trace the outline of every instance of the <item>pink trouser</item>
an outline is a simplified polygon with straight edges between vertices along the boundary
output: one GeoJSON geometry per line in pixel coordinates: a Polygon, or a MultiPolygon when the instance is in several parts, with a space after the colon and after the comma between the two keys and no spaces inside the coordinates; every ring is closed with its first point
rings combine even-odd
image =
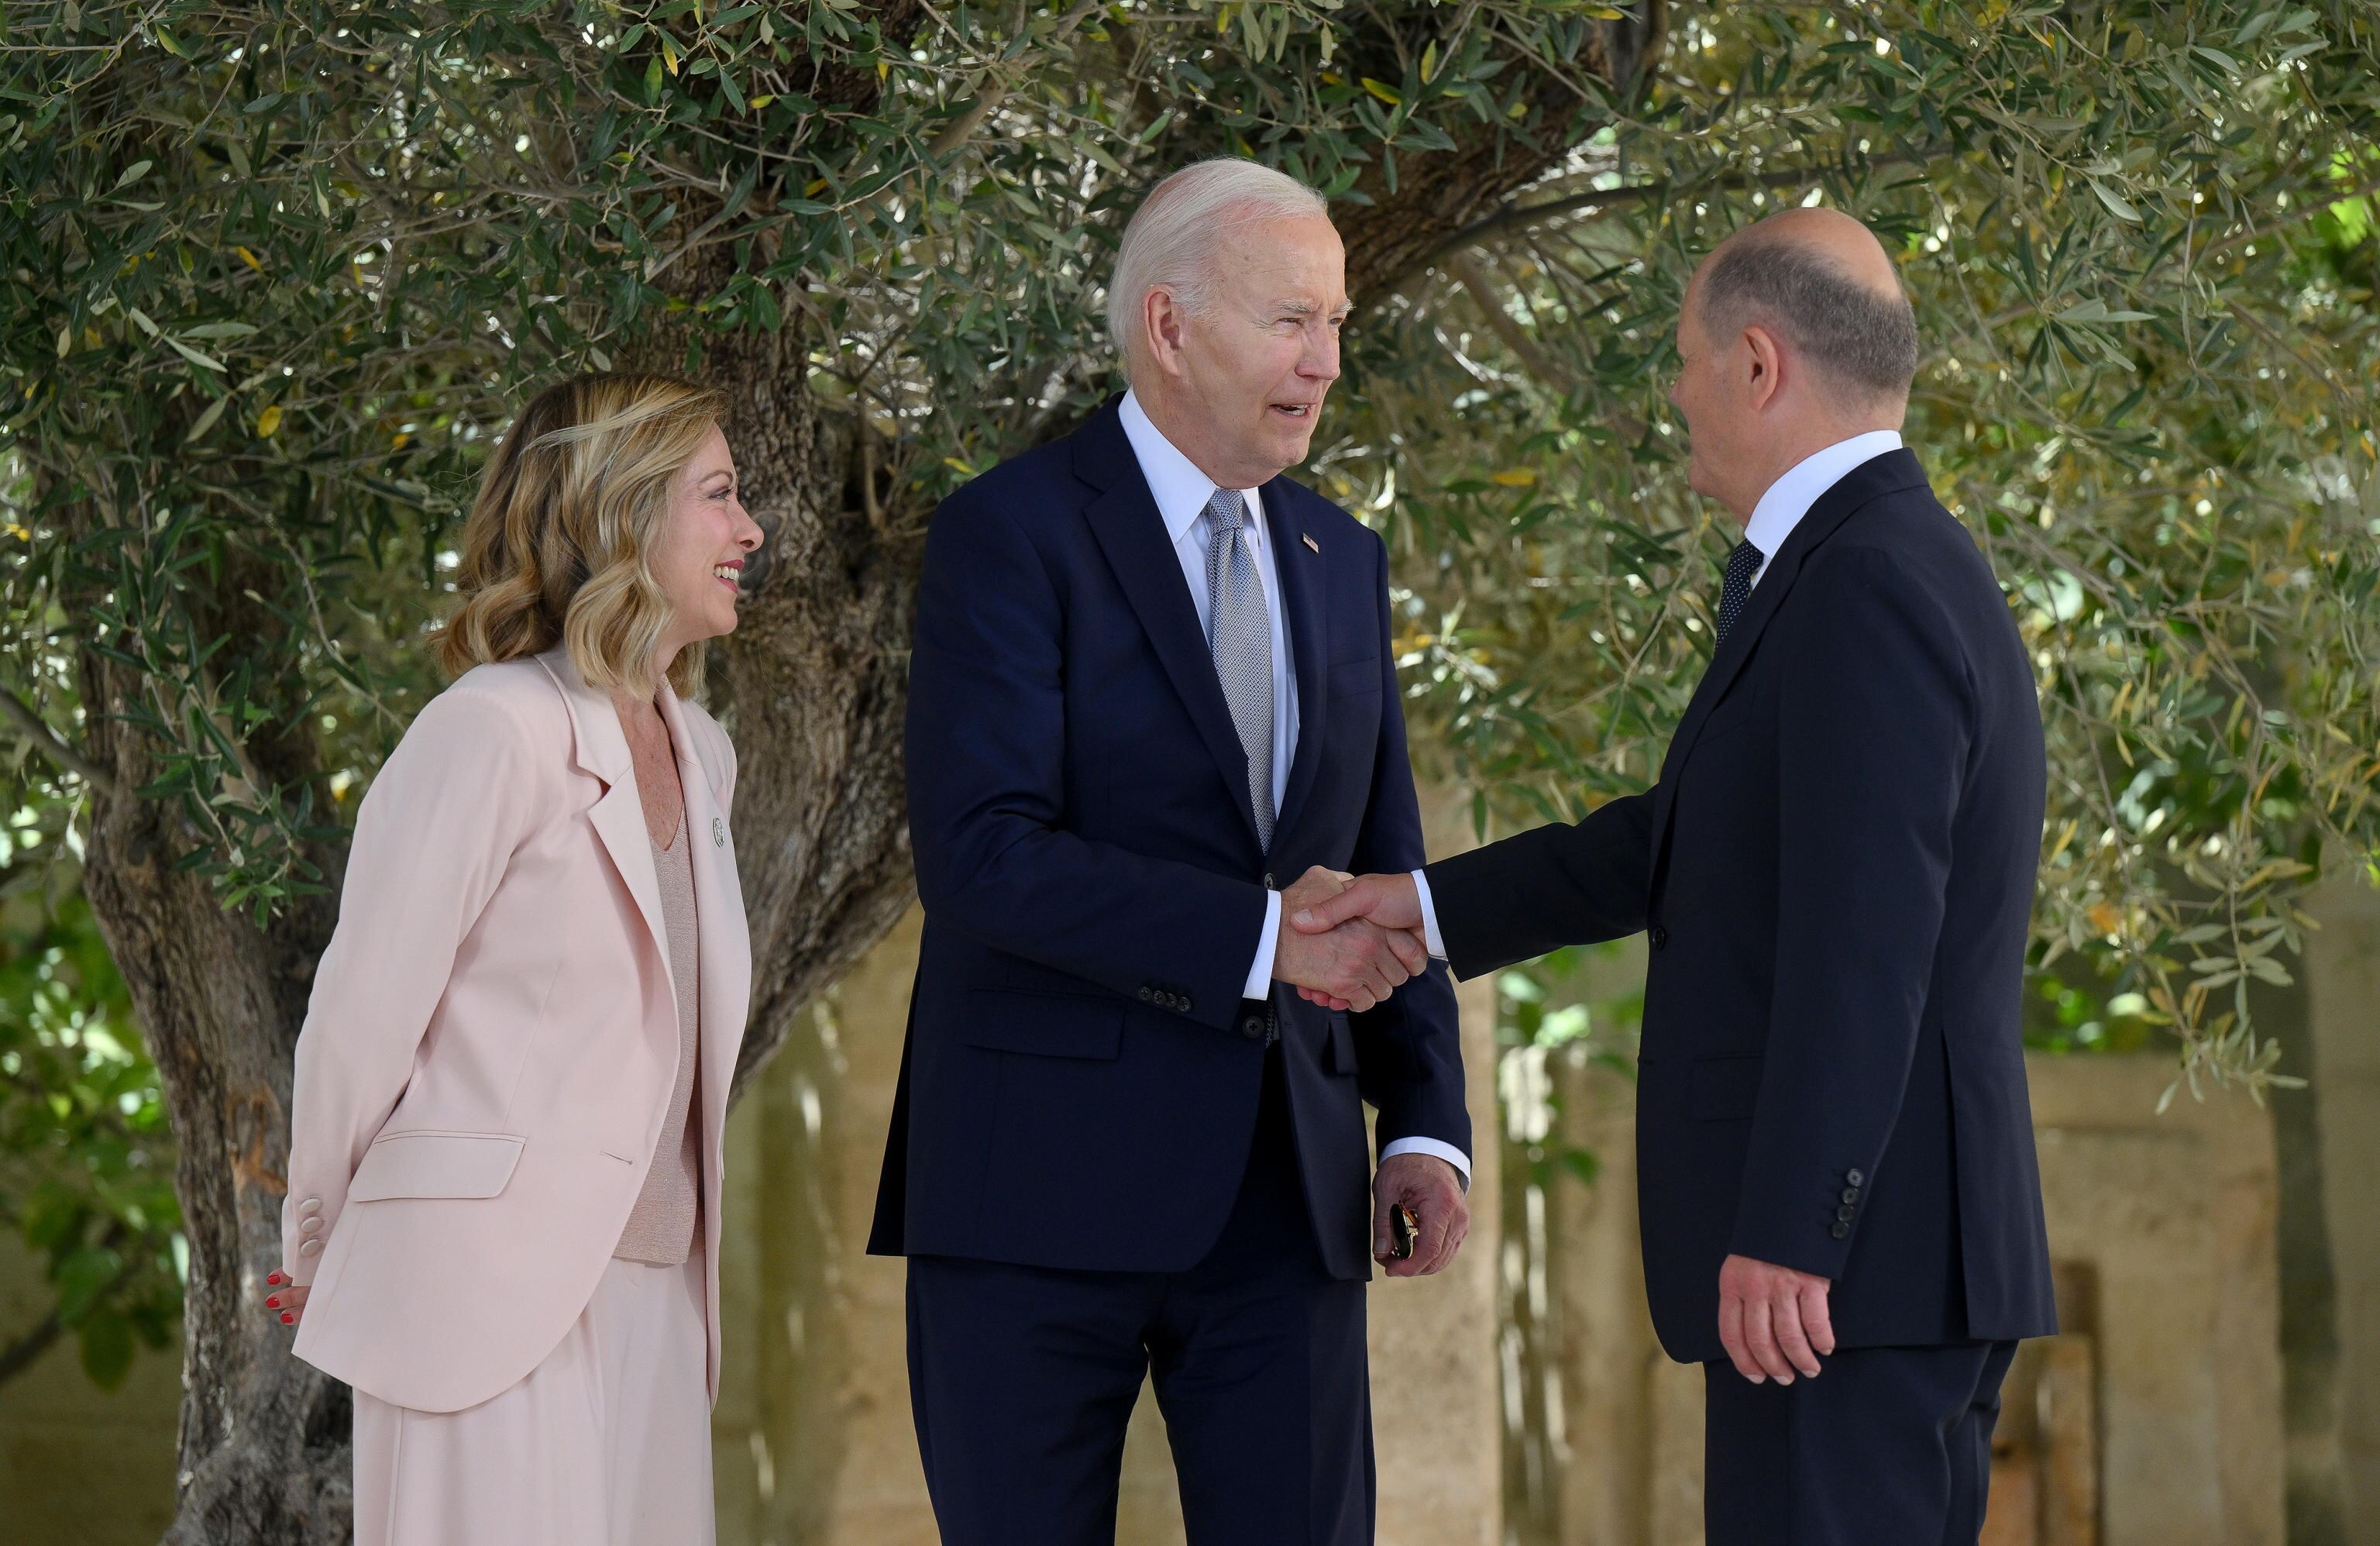
{"type": "Polygon", "coordinates": [[[355,1546],[714,1546],[714,1523],[702,1255],[699,1247],[682,1267],[612,1260],[586,1309],[554,1350],[523,1380],[482,1404],[454,1413],[428,1413],[397,1406],[355,1393],[355,1546]]]}

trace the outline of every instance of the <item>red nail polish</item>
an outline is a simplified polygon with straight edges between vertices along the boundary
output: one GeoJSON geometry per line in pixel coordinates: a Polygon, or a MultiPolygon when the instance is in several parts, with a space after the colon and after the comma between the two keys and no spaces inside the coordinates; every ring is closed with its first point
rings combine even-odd
{"type": "Polygon", "coordinates": [[[267,1284],[276,1285],[283,1282],[283,1274],[277,1271],[268,1272],[267,1284]]]}
{"type": "Polygon", "coordinates": [[[268,1296],[265,1302],[268,1309],[278,1309],[282,1304],[278,1296],[268,1296]]]}
{"type": "Polygon", "coordinates": [[[285,1324],[294,1324],[294,1317],[291,1313],[285,1311],[280,1316],[281,1322],[285,1324]]]}

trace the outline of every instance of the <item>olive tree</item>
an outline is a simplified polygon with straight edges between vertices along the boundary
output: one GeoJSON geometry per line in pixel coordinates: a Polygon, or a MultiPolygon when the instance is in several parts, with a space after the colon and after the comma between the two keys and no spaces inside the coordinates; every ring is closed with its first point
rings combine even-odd
{"type": "Polygon", "coordinates": [[[2198,1070],[2256,1077],[2264,1052],[2218,1004],[2232,973],[2279,971],[2294,886],[2324,837],[2371,847],[2373,447],[2359,389],[2371,379],[2373,42],[2362,10],[2229,4],[1609,6],[1561,0],[885,4],[33,3],[0,22],[0,449],[8,458],[1,708],[14,729],[16,803],[54,811],[164,1082],[188,1251],[180,1540],[331,1541],[346,1534],[345,1393],[293,1360],[257,1300],[277,1250],[290,1051],[334,911],[347,811],[435,680],[418,641],[444,603],[455,523],[475,470],[528,383],[571,370],[637,364],[696,372],[725,388],[751,506],[770,534],[710,691],[742,753],[737,826],[757,969],[742,1074],[783,1048],[813,1056],[802,1007],[881,934],[911,898],[897,743],[919,537],[940,493],[1080,420],[1116,383],[1097,313],[1121,220],[1163,170],[1210,153],[1266,159],[1330,195],[1360,314],[1310,475],[1390,535],[1403,588],[1400,646],[1427,756],[1477,790],[1482,822],[1570,811],[1645,782],[1702,660],[1720,532],[1685,493],[1661,388],[1681,278],[1718,235],[1782,200],[1830,199],[1878,224],[1898,249],[1933,345],[1911,433],[1996,562],[2037,653],[2056,749],[2041,950],[2106,955],[2198,1070]]]}

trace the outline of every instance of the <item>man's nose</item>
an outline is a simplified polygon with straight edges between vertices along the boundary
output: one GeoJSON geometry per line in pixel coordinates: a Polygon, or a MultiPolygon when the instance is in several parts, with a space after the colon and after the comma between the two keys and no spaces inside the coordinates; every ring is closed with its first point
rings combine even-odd
{"type": "Polygon", "coordinates": [[[1332,381],[1341,373],[1340,342],[1336,335],[1326,335],[1308,347],[1301,365],[1301,373],[1312,379],[1326,383],[1332,381]]]}

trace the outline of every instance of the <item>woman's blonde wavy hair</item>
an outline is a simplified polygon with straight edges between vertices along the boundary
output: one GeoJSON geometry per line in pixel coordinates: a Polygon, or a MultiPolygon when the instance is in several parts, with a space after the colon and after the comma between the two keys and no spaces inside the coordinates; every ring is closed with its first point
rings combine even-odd
{"type": "MultiPolygon", "coordinates": [[[[658,374],[612,373],[576,376],[539,394],[524,409],[491,459],[463,531],[458,576],[459,604],[435,638],[444,667],[456,676],[473,665],[539,653],[563,641],[581,676],[589,686],[649,698],[659,687],[653,661],[671,607],[649,564],[649,554],[667,521],[671,484],[724,415],[724,400],[713,389],[658,374]]],[[[681,698],[699,691],[705,649],[699,642],[680,649],[665,675],[681,698]]]]}

